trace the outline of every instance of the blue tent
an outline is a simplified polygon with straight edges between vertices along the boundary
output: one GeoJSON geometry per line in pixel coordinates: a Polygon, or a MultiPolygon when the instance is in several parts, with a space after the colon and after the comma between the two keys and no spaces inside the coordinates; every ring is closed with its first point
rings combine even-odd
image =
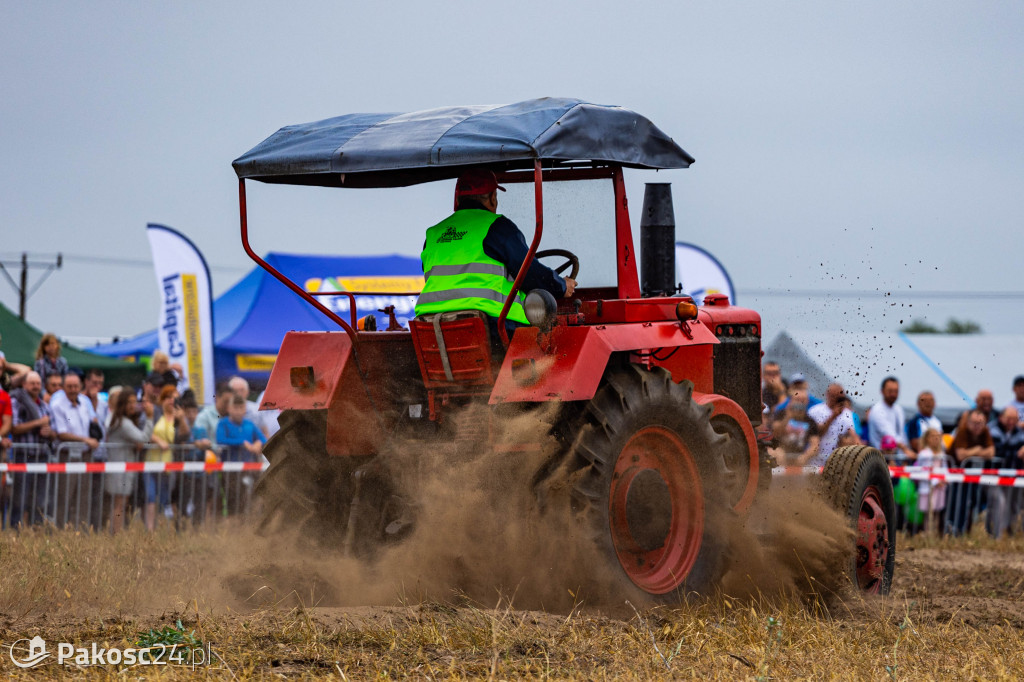
{"type": "MultiPolygon", "coordinates": [[[[258,266],[213,302],[215,379],[220,382],[237,374],[256,384],[265,383],[285,332],[294,330],[315,331],[338,330],[336,325],[258,266]]],[[[266,255],[266,262],[309,291],[329,292],[344,291],[384,292],[380,296],[357,296],[357,317],[375,315],[380,329],[387,328],[388,317],[378,311],[388,305],[395,305],[397,319],[404,325],[412,316],[415,297],[394,295],[398,293],[419,291],[423,284],[420,259],[400,255],[360,257],[320,256],[272,253],[266,255]]],[[[115,357],[150,355],[158,346],[157,332],[153,330],[124,341],[90,348],[90,352],[115,357]]],[[[344,319],[349,319],[349,300],[347,296],[328,296],[320,299],[344,319]]]]}

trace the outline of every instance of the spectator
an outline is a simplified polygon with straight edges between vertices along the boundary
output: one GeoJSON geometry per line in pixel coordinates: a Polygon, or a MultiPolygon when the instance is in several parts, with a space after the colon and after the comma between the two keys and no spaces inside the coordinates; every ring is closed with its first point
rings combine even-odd
{"type": "MultiPolygon", "coordinates": [[[[13,450],[10,458],[13,463],[48,462],[54,435],[49,407],[42,399],[42,379],[36,371],[26,373],[22,387],[14,389],[11,393],[13,418],[12,422],[13,450]]],[[[23,522],[29,525],[34,525],[42,522],[48,501],[45,474],[14,474],[13,479],[10,523],[12,527],[17,527],[23,522]]]]}
{"type": "MultiPolygon", "coordinates": [[[[60,461],[65,463],[71,460],[90,462],[99,460],[98,454],[99,441],[90,434],[91,412],[86,400],[81,394],[82,385],[80,377],[75,372],[69,372],[64,379],[64,395],[61,400],[51,399],[50,405],[53,415],[53,423],[59,442],[76,444],[70,449],[64,447],[60,451],[60,461]]],[[[56,517],[58,525],[66,523],[74,513],[76,522],[84,521],[95,530],[102,528],[103,485],[101,473],[83,474],[84,480],[71,480],[68,475],[57,475],[57,506],[56,517]],[[79,519],[77,515],[84,510],[88,519],[79,519]]]]}
{"type": "Polygon", "coordinates": [[[0,352],[0,388],[9,391],[13,388],[21,385],[25,375],[32,369],[26,365],[11,362],[6,359],[2,352],[0,352]]]}
{"type": "Polygon", "coordinates": [[[43,400],[49,405],[54,397],[58,397],[58,402],[63,395],[63,375],[52,373],[45,376],[45,393],[43,400]]]}
{"type": "Polygon", "coordinates": [[[268,430],[262,426],[259,411],[259,406],[256,402],[249,400],[250,390],[248,382],[243,377],[235,376],[230,379],[228,383],[235,395],[242,397],[246,402],[246,419],[258,427],[263,435],[265,440],[268,435],[268,430]]]}
{"type": "MultiPolygon", "coordinates": [[[[205,435],[205,439],[210,442],[205,446],[216,454],[219,450],[219,445],[216,439],[219,421],[223,418],[228,417],[229,406],[234,396],[233,392],[226,382],[216,386],[214,403],[206,406],[200,411],[193,428],[199,428],[205,435]]],[[[217,491],[222,479],[221,474],[211,472],[206,475],[208,488],[212,488],[209,504],[213,504],[217,491]]]]}
{"type": "Polygon", "coordinates": [[[1020,420],[1019,424],[1020,428],[1024,428],[1024,375],[1019,375],[1014,378],[1012,386],[1014,395],[1014,399],[1007,404],[1017,410],[1020,420]]]}
{"type": "Polygon", "coordinates": [[[789,380],[787,396],[783,402],[778,405],[775,412],[780,413],[787,407],[791,393],[794,389],[800,391],[805,397],[808,409],[821,403],[822,401],[816,397],[810,394],[808,383],[804,374],[798,372],[791,375],[789,380]]]}
{"type": "Polygon", "coordinates": [[[161,391],[165,384],[165,378],[160,372],[151,372],[144,378],[141,389],[138,396],[140,404],[144,409],[147,403],[154,408],[155,412],[154,420],[158,420],[162,415],[159,398],[161,391]]]}
{"type": "Polygon", "coordinates": [[[788,465],[801,466],[806,465],[817,455],[820,438],[817,422],[808,416],[807,411],[808,407],[806,395],[802,390],[790,388],[786,406],[774,421],[774,434],[780,445],[782,457],[776,456],[788,465]]]}
{"type": "MultiPolygon", "coordinates": [[[[919,508],[925,518],[925,531],[930,534],[937,528],[941,536],[943,523],[943,516],[946,504],[946,482],[942,480],[937,481],[926,480],[918,482],[918,492],[919,508]]],[[[943,447],[941,429],[927,427],[920,439],[921,445],[916,464],[930,469],[945,468],[948,464],[948,460],[943,447]]]]}
{"type": "Polygon", "coordinates": [[[184,374],[183,368],[181,364],[177,363],[172,364],[167,353],[159,349],[154,351],[151,361],[151,370],[162,375],[164,379],[164,384],[170,384],[176,386],[179,392],[184,392],[188,387],[188,381],[184,374]]]}
{"type": "Polygon", "coordinates": [[[788,388],[782,378],[781,368],[778,362],[771,361],[766,361],[762,368],[762,401],[769,411],[769,415],[773,413],[778,406],[788,394],[788,388]]]}
{"type": "Polygon", "coordinates": [[[850,407],[850,402],[841,384],[833,383],[828,386],[824,402],[808,408],[808,415],[817,423],[821,436],[817,454],[809,463],[815,466],[824,466],[830,454],[841,445],[851,445],[861,443],[856,428],[855,416],[850,407]]]}
{"type": "MultiPolygon", "coordinates": [[[[1019,469],[1024,458],[1024,431],[1019,428],[1020,415],[1014,407],[1008,407],[1003,410],[995,423],[989,426],[994,448],[993,467],[1000,468],[1019,469]]],[[[1019,511],[1017,489],[998,485],[988,486],[988,511],[986,527],[990,535],[998,540],[1006,530],[1011,528],[1019,511]]]]}
{"type": "MultiPolygon", "coordinates": [[[[117,397],[124,389],[121,385],[115,385],[109,389],[106,404],[110,407],[107,411],[106,417],[103,422],[104,431],[107,432],[112,421],[113,409],[116,403],[117,397]]],[[[138,402],[136,398],[137,407],[138,409],[138,402]]],[[[128,390],[131,391],[130,387],[128,390]]]]}
{"type": "MultiPolygon", "coordinates": [[[[150,439],[153,428],[151,404],[149,415],[142,414],[143,425],[140,429],[135,422],[139,415],[139,402],[132,390],[122,390],[112,395],[113,409],[105,443],[109,461],[136,462],[143,447],[150,439]]],[[[106,474],[105,490],[111,497],[111,533],[117,533],[125,526],[125,508],[127,499],[134,493],[137,475],[133,472],[106,474]]]]}
{"type": "Polygon", "coordinates": [[[991,424],[998,420],[998,414],[994,407],[994,400],[993,391],[986,389],[982,389],[977,393],[975,402],[977,410],[981,412],[984,416],[987,424],[991,424]]]}
{"type": "Polygon", "coordinates": [[[61,355],[61,344],[54,333],[46,333],[41,338],[35,354],[36,359],[34,369],[41,377],[48,377],[52,374],[58,374],[62,378],[68,373],[68,363],[61,355]]]}
{"type": "Polygon", "coordinates": [[[109,410],[108,401],[103,398],[102,394],[104,383],[104,372],[100,369],[94,368],[88,370],[85,375],[83,393],[91,410],[92,419],[96,421],[100,426],[105,426],[109,419],[109,410]]]}
{"type": "Polygon", "coordinates": [[[7,462],[7,449],[11,446],[10,436],[13,424],[13,415],[11,399],[7,392],[0,386],[0,461],[7,462]]]}
{"type": "Polygon", "coordinates": [[[918,413],[907,424],[907,436],[910,447],[917,454],[924,446],[922,442],[922,435],[929,429],[935,429],[942,433],[942,423],[934,414],[935,400],[933,393],[929,391],[922,391],[917,398],[918,413]]]}
{"type": "MultiPolygon", "coordinates": [[[[262,448],[265,438],[257,426],[246,417],[247,407],[245,398],[234,394],[228,408],[228,417],[222,418],[218,423],[216,435],[217,442],[224,450],[224,461],[239,462],[254,461],[262,452],[262,448]]],[[[246,483],[247,477],[234,474],[225,474],[225,489],[228,505],[228,514],[240,513],[244,505],[243,487],[246,483]]]]}
{"type": "MultiPolygon", "coordinates": [[[[176,386],[166,385],[161,389],[158,399],[158,405],[161,409],[161,414],[154,425],[151,437],[152,441],[158,447],[147,450],[145,461],[169,463],[174,460],[172,447],[175,442],[176,426],[183,418],[183,411],[175,406],[175,402],[178,397],[176,386]]],[[[158,502],[166,518],[173,518],[174,511],[170,501],[174,482],[173,476],[166,472],[159,473],[148,472],[144,475],[145,495],[144,519],[147,529],[151,532],[155,530],[156,513],[158,502]]],[[[155,415],[156,405],[153,409],[155,415]]]]}
{"type": "MultiPolygon", "coordinates": [[[[958,465],[964,465],[969,459],[990,460],[994,456],[995,450],[991,433],[988,428],[984,413],[976,408],[968,412],[961,421],[948,452],[958,465]]],[[[951,521],[953,533],[960,534],[969,532],[973,521],[974,509],[979,506],[980,486],[974,483],[951,485],[950,494],[954,496],[954,508],[951,521]]],[[[979,464],[987,464],[987,461],[979,464]]]]}
{"type": "MultiPolygon", "coordinates": [[[[216,485],[215,479],[202,472],[182,475],[182,485],[179,495],[179,503],[182,514],[190,519],[197,525],[203,522],[207,516],[212,516],[216,485]]],[[[197,423],[199,411],[194,392],[189,388],[183,393],[179,402],[184,414],[183,428],[177,435],[177,442],[182,445],[193,445],[184,449],[184,460],[203,462],[211,442],[204,427],[197,423]]]]}
{"type": "Polygon", "coordinates": [[[228,417],[229,409],[234,393],[227,383],[223,383],[217,386],[215,393],[215,399],[213,405],[207,405],[200,411],[195,424],[204,430],[207,438],[211,440],[210,447],[217,449],[219,445],[216,439],[218,424],[222,418],[228,417]]]}
{"type": "Polygon", "coordinates": [[[899,382],[895,377],[889,376],[882,381],[881,388],[882,400],[871,407],[868,419],[868,439],[871,446],[882,449],[882,440],[884,436],[891,436],[895,441],[899,450],[908,457],[914,459],[914,452],[907,446],[905,428],[905,416],[903,410],[897,403],[899,392],[899,382]]]}

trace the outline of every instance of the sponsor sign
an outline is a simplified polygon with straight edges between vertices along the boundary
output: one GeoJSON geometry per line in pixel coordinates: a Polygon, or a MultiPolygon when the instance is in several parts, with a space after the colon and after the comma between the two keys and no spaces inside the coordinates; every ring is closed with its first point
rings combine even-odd
{"type": "Polygon", "coordinates": [[[214,390],[212,297],[209,272],[202,255],[189,239],[175,230],[161,225],[149,224],[147,228],[160,295],[161,306],[158,322],[159,347],[169,355],[172,364],[180,364],[189,384],[200,402],[212,404],[214,390]]]}
{"type": "Polygon", "coordinates": [[[690,295],[697,305],[701,305],[706,295],[716,293],[727,295],[731,304],[736,305],[735,291],[731,279],[723,266],[712,254],[693,244],[676,242],[676,267],[678,280],[682,286],[682,293],[690,295]]]}

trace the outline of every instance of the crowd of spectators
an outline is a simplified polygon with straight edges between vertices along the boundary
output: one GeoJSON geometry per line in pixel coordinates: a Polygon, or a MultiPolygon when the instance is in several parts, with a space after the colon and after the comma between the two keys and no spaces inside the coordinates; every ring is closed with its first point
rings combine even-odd
{"type": "MultiPolygon", "coordinates": [[[[772,453],[779,464],[822,467],[837,446],[867,444],[877,448],[892,464],[944,468],[952,467],[1024,470],[1024,374],[1012,380],[1012,397],[1002,409],[997,408],[993,391],[984,388],[975,395],[974,406],[962,412],[951,425],[944,426],[935,414],[936,402],[933,392],[922,390],[917,397],[918,412],[908,419],[898,403],[900,384],[895,376],[886,377],[880,385],[880,399],[868,408],[862,420],[839,383],[828,386],[823,402],[810,394],[804,374],[794,373],[786,383],[779,362],[767,361],[762,368],[762,398],[766,408],[765,422],[773,437],[772,453]]],[[[948,484],[943,481],[913,482],[906,478],[894,479],[899,527],[912,533],[925,528],[956,535],[968,532],[975,517],[984,510],[986,529],[995,538],[1020,530],[1024,503],[1024,490],[1009,486],[970,484],[948,484]]]]}
{"type": "MultiPolygon", "coordinates": [[[[257,411],[246,380],[238,376],[217,387],[213,404],[200,406],[180,366],[171,364],[166,352],[154,351],[149,372],[139,386],[112,386],[105,390],[105,373],[95,369],[83,372],[69,366],[56,336],[48,333],[41,338],[33,367],[8,362],[0,351],[0,461],[19,463],[75,462],[166,462],[177,461],[262,462],[262,447],[277,428],[276,414],[257,411]]],[[[0,505],[3,527],[71,523],[82,527],[119,533],[138,511],[146,528],[153,532],[162,518],[180,522],[204,523],[220,516],[242,513],[249,502],[254,477],[246,473],[193,473],[128,472],[75,474],[17,473],[0,474],[0,505]]]]}

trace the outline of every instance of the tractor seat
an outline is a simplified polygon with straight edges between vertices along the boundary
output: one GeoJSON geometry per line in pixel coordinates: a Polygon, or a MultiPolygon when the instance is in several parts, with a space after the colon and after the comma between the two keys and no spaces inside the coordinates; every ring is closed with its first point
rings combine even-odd
{"type": "Polygon", "coordinates": [[[419,316],[409,322],[414,347],[426,389],[462,386],[489,385],[493,382],[491,347],[487,321],[484,314],[476,309],[419,316]]]}

